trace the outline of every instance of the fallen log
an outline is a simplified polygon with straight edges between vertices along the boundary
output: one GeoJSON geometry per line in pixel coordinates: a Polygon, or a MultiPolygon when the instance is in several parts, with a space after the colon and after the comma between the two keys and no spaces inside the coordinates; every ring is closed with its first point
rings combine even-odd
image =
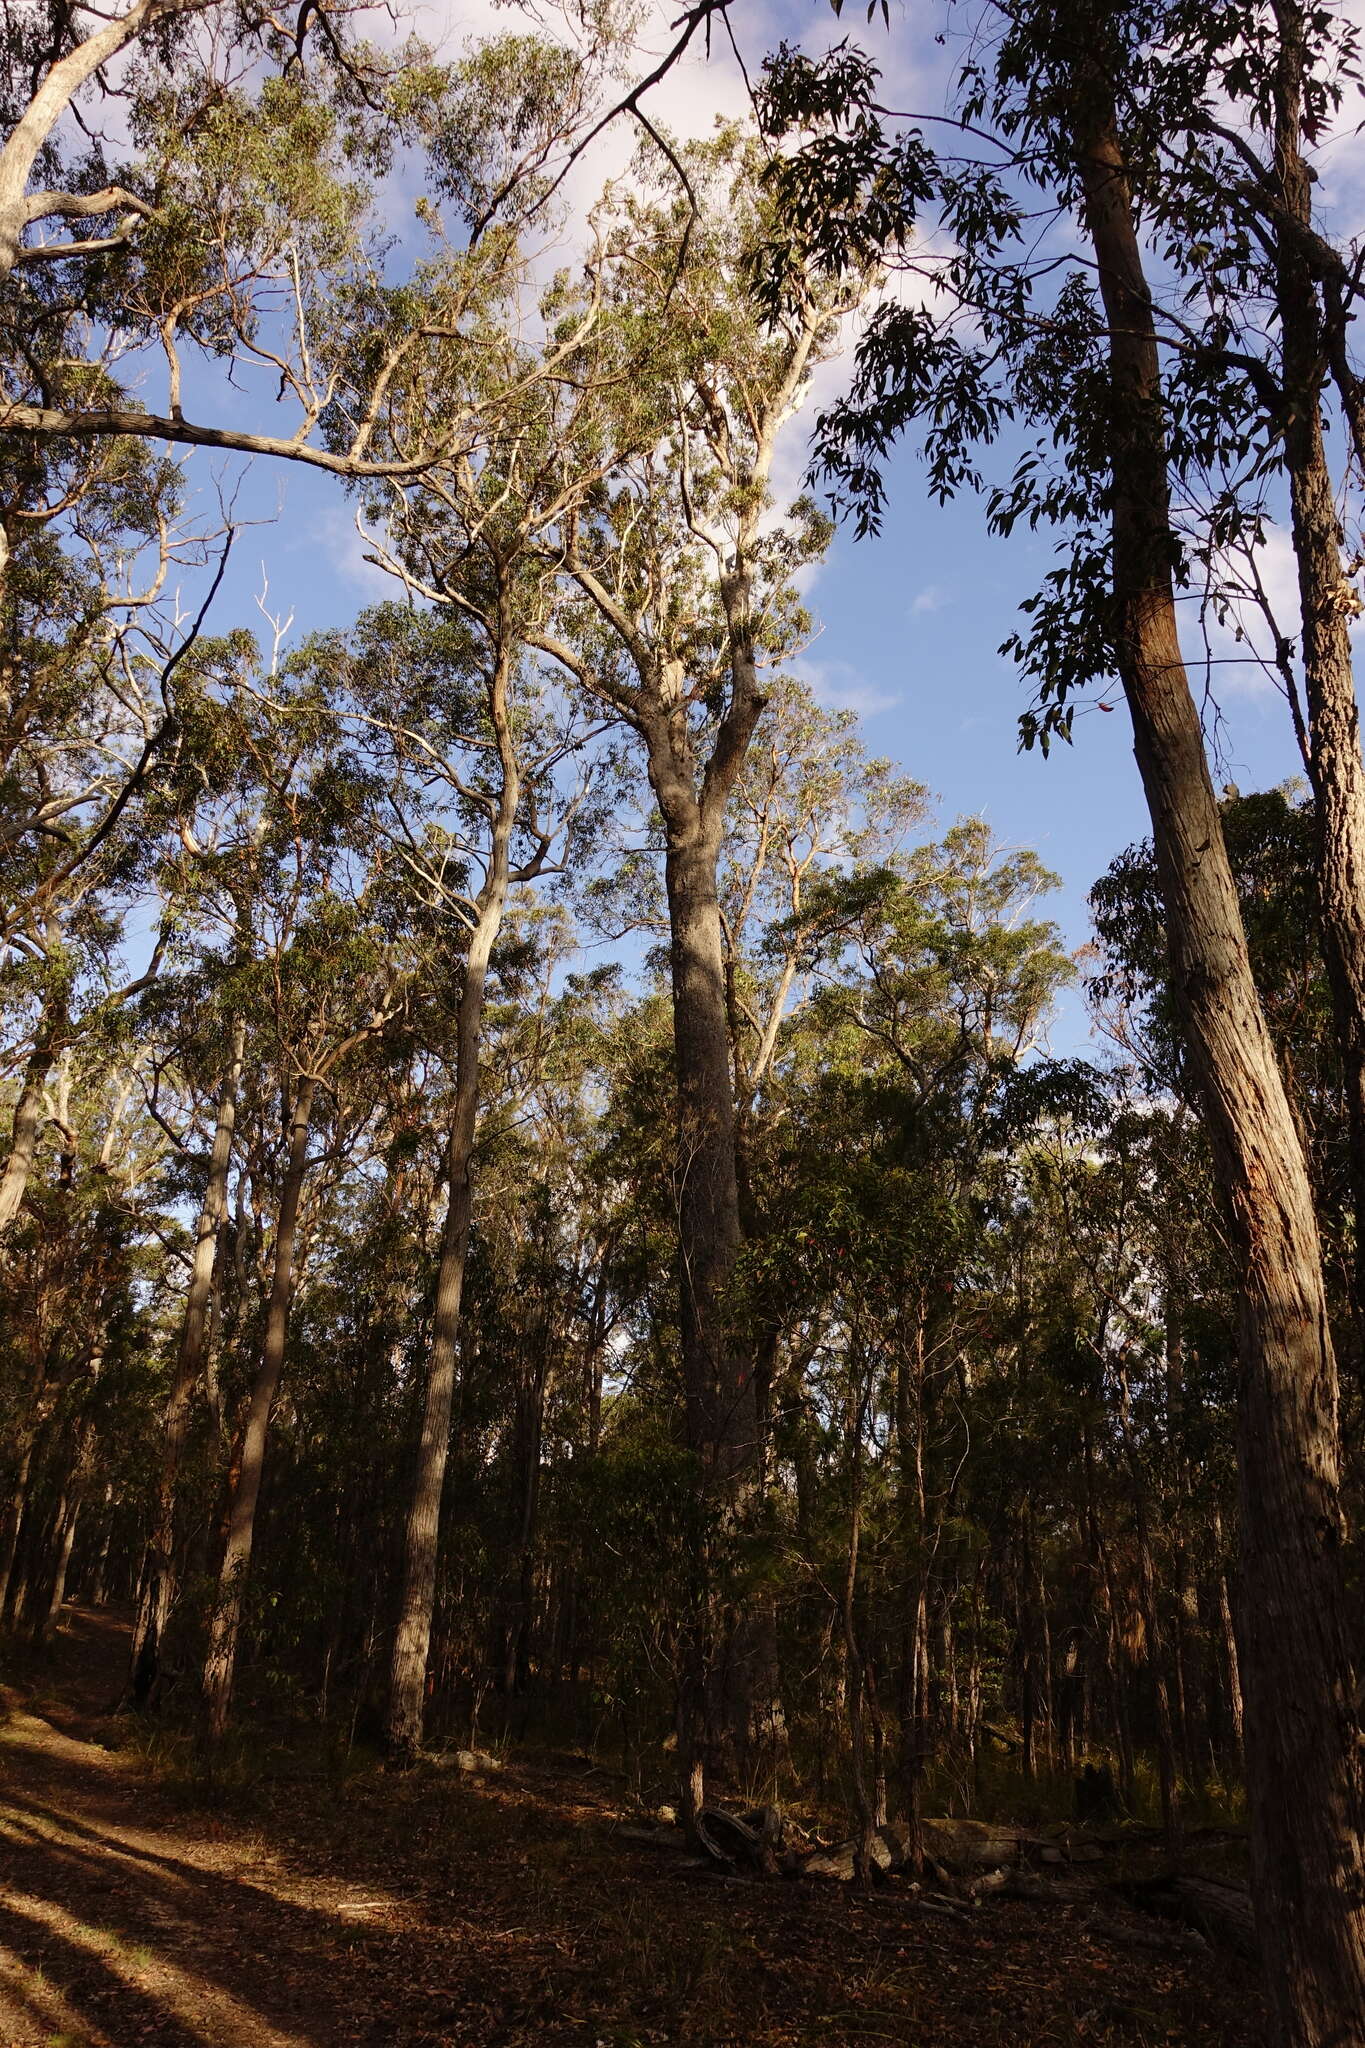
{"type": "Polygon", "coordinates": [[[1258,1952],[1250,1895],[1247,1886],[1183,1873],[1125,1882],[1113,1888],[1132,1903],[1157,1916],[1175,1920],[1194,1929],[1212,1943],[1228,1948],[1251,1960],[1258,1952]]]}
{"type": "Polygon", "coordinates": [[[456,1749],[430,1753],[426,1759],[432,1768],[439,1771],[455,1770],[461,1773],[480,1774],[500,1772],[504,1767],[502,1758],[488,1752],[476,1749],[456,1749]]]}
{"type": "MultiPolygon", "coordinates": [[[[1018,1828],[1002,1827],[982,1821],[947,1819],[924,1819],[921,1824],[924,1848],[937,1864],[959,1875],[969,1875],[1019,1862],[1031,1839],[1018,1828]]],[[[900,1823],[905,1835],[908,1849],[908,1827],[900,1823]]]]}
{"type": "MultiPolygon", "coordinates": [[[[721,1869],[851,1882],[857,1873],[858,1838],[783,1851],[783,1817],[770,1805],[737,1814],[717,1807],[704,1807],[697,1819],[694,1844],[721,1869]]],[[[925,1872],[944,1879],[973,1879],[1035,1863],[1057,1866],[1101,1861],[1110,1851],[1109,1846],[1091,1839],[1048,1838],[1013,1827],[966,1819],[928,1818],[921,1822],[925,1872]]],[[[911,1864],[911,1830],[907,1822],[897,1821],[874,1829],[866,1851],[869,1869],[882,1874],[906,1870],[911,1864]]],[[[652,1823],[618,1827],[622,1840],[644,1847],[683,1852],[690,1846],[683,1830],[675,1825],[652,1823]]]]}
{"type": "Polygon", "coordinates": [[[686,1838],[681,1828],[664,1825],[627,1825],[616,1828],[615,1833],[618,1839],[638,1845],[663,1850],[683,1851],[687,1848],[686,1838]]]}
{"type": "Polygon", "coordinates": [[[992,1886],[990,1896],[1052,1906],[1082,1904],[1094,1897],[1093,1888],[1087,1881],[1060,1877],[1046,1877],[1025,1871],[1004,1872],[1004,1882],[992,1886]]]}
{"type": "MultiPolygon", "coordinates": [[[[821,1848],[792,1859],[788,1864],[788,1874],[800,1877],[821,1878],[850,1883],[857,1873],[859,1843],[855,1838],[828,1848],[821,1848]]],[[[891,1830],[883,1827],[872,1834],[867,1847],[867,1862],[870,1869],[885,1873],[897,1866],[894,1850],[888,1840],[891,1830]]]]}

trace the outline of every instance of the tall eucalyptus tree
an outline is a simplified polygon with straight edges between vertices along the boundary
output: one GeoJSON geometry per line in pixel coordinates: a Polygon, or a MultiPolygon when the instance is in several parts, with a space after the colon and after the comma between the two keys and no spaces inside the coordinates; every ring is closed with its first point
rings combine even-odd
{"type": "MultiPolygon", "coordinates": [[[[769,111],[779,125],[794,108],[833,107],[832,147],[785,160],[778,176],[796,233],[819,233],[836,268],[881,229],[884,194],[908,163],[955,245],[908,245],[909,209],[900,210],[901,262],[932,277],[943,295],[882,308],[864,341],[852,400],[827,418],[820,454],[871,523],[877,518],[879,460],[899,430],[924,420],[931,486],[942,494],[981,481],[981,451],[1010,421],[1036,436],[989,502],[993,526],[1007,533],[1022,519],[1063,529],[1061,558],[1009,645],[1038,694],[1024,722],[1025,740],[1069,736],[1076,695],[1110,674],[1124,687],[1152,823],[1175,998],[1241,1263],[1242,1670],[1260,1918],[1283,2037],[1307,2044],[1348,2038],[1365,2024],[1365,1813],[1344,1578],[1337,1374],[1317,1215],[1300,1135],[1259,997],[1178,624],[1177,594],[1192,559],[1176,494],[1195,473],[1244,461],[1258,440],[1238,388],[1248,366],[1217,318],[1201,333],[1158,290],[1143,233],[1170,218],[1155,165],[1160,121],[1172,102],[1143,89],[1192,27],[1180,7],[1097,8],[1010,10],[990,66],[968,64],[961,115],[994,141],[992,160],[934,165],[920,131],[882,129],[866,59],[841,49],[823,66],[788,57],[775,66],[769,111]],[[1037,188],[1080,216],[1085,238],[1031,256],[1023,247],[1023,218],[1037,188]],[[869,128],[880,132],[861,208],[838,183],[868,151],[869,128]],[[1049,460],[1048,441],[1066,446],[1066,467],[1049,460]]],[[[1280,19],[1276,179],[1295,184],[1287,126],[1302,128],[1291,23],[1280,19]]],[[[1259,9],[1219,16],[1231,81],[1261,64],[1259,9]]],[[[1286,443],[1302,544],[1312,426],[1292,428],[1286,443]]],[[[1300,252],[1304,225],[1279,198],[1271,210],[1300,252]]],[[[1183,74],[1208,115],[1209,64],[1183,74]]],[[[1358,760],[1341,787],[1341,833],[1353,812],[1358,760]]],[[[1245,263],[1245,233],[1232,226],[1228,260],[1245,263]]]]}
{"type": "MultiPolygon", "coordinates": [[[[719,873],[728,809],[765,706],[765,675],[800,645],[808,625],[792,584],[797,566],[819,557],[828,531],[806,500],[783,512],[773,502],[779,441],[868,280],[851,279],[832,289],[794,270],[783,315],[766,329],[750,297],[746,267],[769,228],[756,149],[730,133],[685,153],[687,190],[679,191],[674,164],[654,172],[664,188],[627,201],[604,234],[605,308],[582,349],[583,375],[598,379],[605,396],[586,424],[588,449],[609,447],[613,459],[601,486],[570,499],[560,521],[560,559],[605,652],[594,659],[582,625],[579,651],[554,643],[586,689],[637,736],[662,824],[678,1111],[676,1200],[682,1368],[688,1438],[704,1490],[723,1520],[743,1519],[759,1466],[759,1428],[752,1363],[726,1301],[743,1239],[719,873]]],[[[687,1810],[701,1809],[709,1691],[718,1655],[715,1618],[702,1620],[680,1695],[679,1737],[687,1810]]]]}

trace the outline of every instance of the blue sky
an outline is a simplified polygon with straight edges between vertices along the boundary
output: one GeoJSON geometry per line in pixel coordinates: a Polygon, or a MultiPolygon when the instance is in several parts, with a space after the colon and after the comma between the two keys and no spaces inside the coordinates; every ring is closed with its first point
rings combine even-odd
{"type": "MultiPolygon", "coordinates": [[[[927,500],[916,458],[906,450],[893,463],[888,515],[881,538],[864,542],[842,533],[811,597],[825,629],[812,652],[816,661],[846,663],[851,702],[861,690],[867,744],[894,757],[936,794],[943,823],[962,813],[982,814],[1002,843],[1033,847],[1062,880],[1049,908],[1073,949],[1089,939],[1088,889],[1116,853],[1149,832],[1123,697],[1115,689],[1113,712],[1087,711],[1076,719],[1073,745],[1054,746],[1049,756],[1018,752],[1017,721],[1028,696],[1011,663],[996,651],[1017,622],[1017,605],[1036,588],[1050,561],[1047,542],[1021,537],[995,542],[984,534],[981,505],[969,497],[941,509],[927,500]]],[[[1285,703],[1255,672],[1220,681],[1222,714],[1214,781],[1233,781],[1245,792],[1277,783],[1300,770],[1285,703]]],[[[1077,994],[1064,1001],[1051,1040],[1058,1053],[1080,1052],[1089,1039],[1084,1005],[1077,994]]]]}

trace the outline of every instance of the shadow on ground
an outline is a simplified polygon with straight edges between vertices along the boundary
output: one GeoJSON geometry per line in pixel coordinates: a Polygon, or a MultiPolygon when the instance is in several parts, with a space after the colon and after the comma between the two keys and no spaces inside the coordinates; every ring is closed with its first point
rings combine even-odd
{"type": "Polygon", "coordinates": [[[788,1883],[719,1884],[611,1839],[616,1810],[601,1778],[517,1764],[486,1782],[362,1773],[338,1786],[282,1784],[249,1820],[178,1803],[132,1750],[112,1747],[127,1632],[107,1614],[71,1608],[40,1682],[11,1690],[0,1736],[0,2041],[7,2048],[519,2048],[643,2048],[652,2043],[719,2048],[841,2048],[842,2043],[897,2042],[904,2048],[1037,2048],[1086,2043],[1099,2048],[1252,2048],[1261,2030],[1256,1998],[1221,1967],[1116,1916],[1104,1927],[1073,1907],[994,1904],[969,1923],[928,1922],[908,1891],[788,1883]]]}

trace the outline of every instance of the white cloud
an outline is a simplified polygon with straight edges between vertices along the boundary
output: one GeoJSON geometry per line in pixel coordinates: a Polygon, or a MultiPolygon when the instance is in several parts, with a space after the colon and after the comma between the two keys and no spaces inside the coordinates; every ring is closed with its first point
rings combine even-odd
{"type": "MultiPolygon", "coordinates": [[[[1348,85],[1335,123],[1310,155],[1320,180],[1314,196],[1315,207],[1333,236],[1355,240],[1365,233],[1365,135],[1359,122],[1359,91],[1352,80],[1348,85]]],[[[1365,0],[1346,0],[1339,13],[1356,35],[1365,39],[1365,0]]]]}
{"type": "Polygon", "coordinates": [[[1206,674],[1215,699],[1238,696],[1259,697],[1279,686],[1274,670],[1275,636],[1297,645],[1301,623],[1295,559],[1290,535],[1282,526],[1270,524],[1262,543],[1247,560],[1226,562],[1223,573],[1231,593],[1221,619],[1211,603],[1196,595],[1182,602],[1182,639],[1187,665],[1192,675],[1206,674]]]}
{"type": "Polygon", "coordinates": [[[908,611],[911,617],[932,614],[942,609],[950,601],[940,586],[932,583],[920,590],[912,600],[908,611]]]}
{"type": "Polygon", "coordinates": [[[790,664],[792,671],[805,683],[819,703],[828,710],[855,712],[859,717],[871,717],[894,707],[900,700],[896,693],[889,692],[870,681],[852,664],[837,658],[819,661],[807,657],[790,664]]]}
{"type": "Polygon", "coordinates": [[[325,506],[318,509],[297,541],[285,540],[286,569],[289,556],[297,546],[311,556],[315,552],[326,557],[329,576],[354,598],[357,609],[386,600],[401,601],[405,592],[401,582],[382,568],[373,558],[374,543],[361,534],[350,510],[343,506],[325,506]]]}

